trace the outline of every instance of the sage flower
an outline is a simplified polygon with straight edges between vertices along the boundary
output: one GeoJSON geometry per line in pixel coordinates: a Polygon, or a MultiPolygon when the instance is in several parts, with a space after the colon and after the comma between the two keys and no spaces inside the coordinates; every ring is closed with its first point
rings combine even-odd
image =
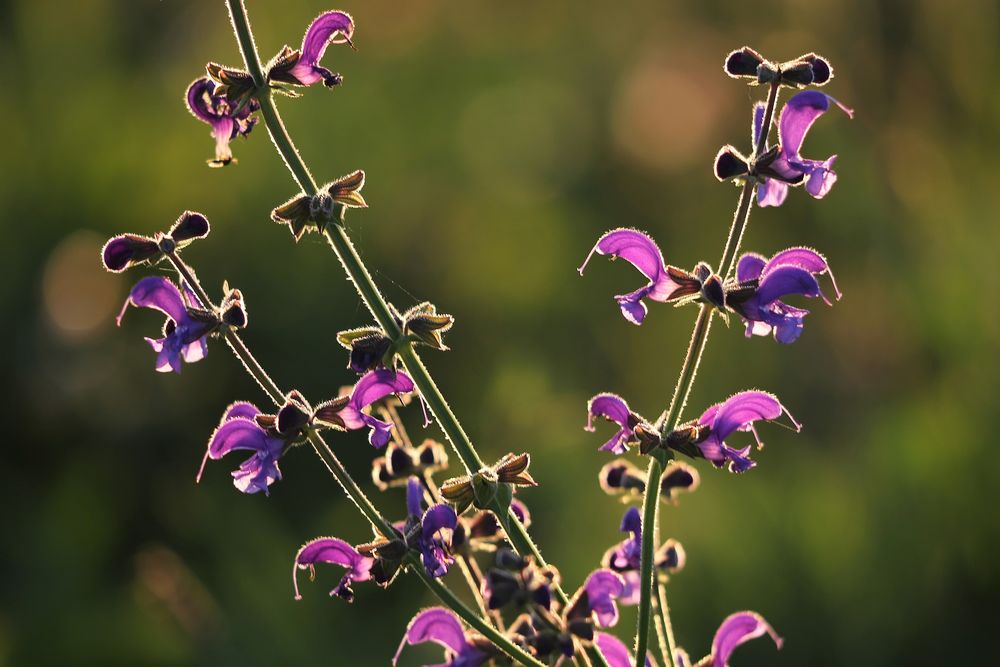
{"type": "Polygon", "coordinates": [[[181,372],[181,362],[194,363],[207,356],[207,336],[219,326],[219,320],[212,313],[202,310],[202,305],[191,291],[185,288],[184,296],[171,280],[158,276],[151,276],[142,279],[134,285],[116,321],[119,327],[129,306],[157,310],[167,316],[163,329],[163,336],[159,338],[144,338],[157,354],[156,367],[157,372],[181,372]]]}
{"type": "MultiPolygon", "coordinates": [[[[640,499],[645,490],[647,481],[646,472],[638,469],[625,459],[615,459],[603,466],[599,474],[599,484],[603,491],[609,495],[617,495],[622,497],[623,502],[640,499]]],[[[672,460],[667,465],[661,477],[661,498],[676,504],[677,493],[694,491],[700,483],[700,475],[694,467],[682,461],[672,460]]]]}
{"type": "Polygon", "coordinates": [[[224,413],[219,425],[210,438],[208,446],[196,479],[199,482],[208,459],[219,460],[232,451],[242,450],[254,453],[232,473],[234,486],[243,493],[252,494],[262,491],[269,496],[269,485],[282,478],[278,460],[285,451],[288,440],[280,435],[274,427],[266,428],[260,424],[261,411],[251,403],[241,401],[231,404],[224,413]]]}
{"type": "MultiPolygon", "coordinates": [[[[830,190],[838,178],[832,167],[838,156],[833,155],[824,160],[804,159],[800,154],[805,137],[815,121],[827,111],[832,103],[853,119],[853,111],[828,95],[814,90],[798,92],[786,102],[780,114],[779,124],[779,135],[780,151],[766,169],[774,174],[768,178],[763,178],[757,192],[758,206],[781,206],[787,196],[789,185],[804,184],[806,190],[813,198],[822,199],[830,190]]],[[[754,109],[753,134],[755,146],[760,135],[764,112],[763,105],[759,104],[754,109]]]]}
{"type": "Polygon", "coordinates": [[[209,77],[201,77],[192,82],[186,92],[187,107],[194,117],[211,126],[211,135],[216,141],[215,158],[207,161],[211,167],[221,167],[235,161],[229,143],[238,136],[248,136],[258,119],[251,114],[259,110],[259,102],[251,96],[235,107],[225,95],[217,92],[218,84],[209,77]]]}
{"type": "MultiPolygon", "coordinates": [[[[783,640],[763,617],[753,611],[745,611],[732,614],[723,621],[713,638],[711,654],[701,660],[696,664],[714,667],[727,667],[729,659],[736,648],[746,642],[766,634],[770,636],[779,650],[782,646],[783,640]]],[[[678,648],[675,655],[676,667],[690,667],[692,663],[685,650],[678,648]]]]}
{"type": "Polygon", "coordinates": [[[338,583],[330,592],[330,596],[335,596],[352,603],[354,597],[352,583],[366,581],[371,578],[370,571],[375,559],[361,553],[348,543],[338,538],[330,537],[322,537],[310,541],[301,547],[296,555],[293,566],[293,575],[294,599],[302,600],[297,583],[297,572],[301,569],[309,569],[311,579],[315,579],[315,564],[320,563],[340,565],[346,568],[346,572],[338,583]]]}
{"type": "Polygon", "coordinates": [[[354,386],[349,397],[341,397],[317,406],[314,419],[336,427],[351,431],[369,427],[369,443],[378,448],[385,446],[391,438],[391,422],[378,419],[369,414],[371,405],[389,395],[413,392],[414,388],[413,380],[405,372],[384,369],[367,372],[354,386]]]}
{"type": "Polygon", "coordinates": [[[624,578],[608,569],[598,569],[591,573],[569,603],[566,613],[566,621],[581,620],[594,618],[598,627],[604,628],[616,625],[619,617],[618,609],[615,601],[624,595],[626,588],[624,578]]]}
{"type": "Polygon", "coordinates": [[[407,645],[415,645],[427,642],[434,642],[444,647],[446,662],[433,667],[477,667],[487,661],[491,656],[492,651],[488,652],[490,645],[478,635],[466,632],[457,616],[451,610],[440,607],[433,607],[421,611],[411,619],[397,651],[393,658],[393,665],[396,665],[403,650],[407,645]]]}
{"type": "Polygon", "coordinates": [[[601,417],[618,425],[619,429],[611,438],[600,447],[598,451],[608,451],[614,454],[624,454],[628,449],[629,445],[639,443],[659,443],[659,436],[655,428],[639,415],[631,411],[626,402],[619,396],[609,393],[604,393],[593,396],[588,403],[588,420],[584,430],[592,433],[595,429],[593,423],[594,417],[601,417]]]}
{"type": "Polygon", "coordinates": [[[450,556],[450,541],[457,524],[457,516],[453,508],[445,504],[434,505],[423,511],[423,488],[417,477],[411,477],[407,487],[407,507],[409,516],[406,533],[408,545],[420,552],[424,567],[428,575],[435,578],[443,576],[448,570],[454,559],[450,556]],[[419,531],[409,526],[419,526],[419,531]]]}
{"type": "MultiPolygon", "coordinates": [[[[633,506],[625,512],[619,530],[624,533],[630,533],[631,536],[606,551],[601,563],[610,570],[620,575],[626,584],[619,601],[626,606],[638,604],[640,596],[639,575],[641,560],[642,529],[640,511],[633,506]]],[[[656,571],[673,573],[683,568],[685,561],[685,553],[682,546],[675,540],[669,539],[654,554],[654,567],[656,571]]]]}
{"type": "Polygon", "coordinates": [[[752,433],[759,450],[764,447],[754,425],[757,420],[774,421],[784,414],[788,416],[796,431],[801,430],[801,425],[797,423],[774,395],[761,391],[753,390],[741,392],[722,402],[709,407],[699,418],[694,427],[697,433],[696,444],[701,456],[713,463],[717,467],[728,466],[729,472],[740,473],[745,472],[755,466],[756,462],[749,458],[751,445],[739,450],[726,445],[725,439],[737,431],[748,431],[752,433]]]}
{"type": "Polygon", "coordinates": [[[818,277],[824,274],[829,275],[837,300],[842,297],[827,262],[823,256],[811,249],[799,247],[781,251],[769,259],[755,253],[745,253],[738,261],[736,273],[737,287],[727,294],[727,303],[746,321],[746,336],[765,336],[773,333],[777,341],[787,344],[794,342],[802,334],[804,316],[810,311],[786,305],[781,299],[790,295],[800,295],[810,298],[820,297],[828,305],[833,305],[820,289],[818,277]]]}
{"type": "MultiPolygon", "coordinates": [[[[635,664],[631,653],[627,646],[617,637],[608,633],[596,632],[594,638],[594,642],[600,650],[610,667],[631,667],[635,664]]],[[[653,667],[654,663],[648,652],[645,663],[646,667],[653,667]]]]}
{"type": "Polygon", "coordinates": [[[268,73],[269,79],[301,86],[307,86],[322,81],[326,87],[333,87],[342,83],[343,78],[318,64],[330,44],[350,44],[354,29],[354,24],[351,16],[343,11],[329,11],[318,16],[308,27],[303,39],[301,49],[293,50],[286,46],[276,58],[268,73]]]}
{"type": "Polygon", "coordinates": [[[634,324],[641,325],[647,313],[647,307],[643,301],[644,297],[661,303],[692,293],[685,279],[689,274],[675,267],[666,265],[662,253],[654,241],[647,235],[637,230],[620,228],[610,231],[602,235],[577,271],[582,275],[594,252],[600,255],[608,255],[613,259],[622,258],[629,262],[649,280],[646,285],[630,293],[614,296],[625,319],[634,324]]]}

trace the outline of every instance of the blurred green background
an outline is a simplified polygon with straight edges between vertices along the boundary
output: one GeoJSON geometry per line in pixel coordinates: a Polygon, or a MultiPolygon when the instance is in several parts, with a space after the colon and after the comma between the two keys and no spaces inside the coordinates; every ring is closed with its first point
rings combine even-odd
{"type": "MultiPolygon", "coordinates": [[[[597,260],[583,279],[574,271],[602,231],[622,224],[650,231],[673,264],[717,261],[738,193],[711,177],[711,160],[722,143],[748,144],[750,105],[763,92],[723,76],[726,52],[747,43],[776,60],[815,50],[831,59],[838,75],[825,90],[857,110],[856,120],[828,113],[807,140],[808,157],[839,153],[839,183],[822,203],[794,190],[782,209],[754,210],[743,248],[769,253],[791,245],[812,245],[827,254],[846,297],[831,310],[815,303],[802,339],[789,348],[716,324],[692,398],[691,413],[742,388],[774,390],[806,428],[800,435],[767,426],[758,468],[739,478],[701,464],[703,487],[663,513],[664,533],[684,542],[689,564],[670,587],[676,632],[692,655],[704,655],[720,620],[737,609],[757,609],[787,640],[780,654],[764,640],[738,650],[735,665],[976,665],[993,650],[1000,528],[995,500],[1000,272],[998,210],[998,4],[982,1],[689,3],[630,0],[604,5],[564,1],[490,3],[370,0],[340,6],[355,15],[357,51],[332,46],[323,64],[345,75],[345,86],[278,102],[292,134],[321,182],[364,167],[369,210],[349,215],[349,230],[388,298],[402,309],[426,298],[457,317],[448,352],[425,357],[486,459],[527,449],[541,486],[522,495],[534,513],[533,533],[572,590],[615,540],[622,507],[599,492],[595,475],[609,457],[595,451],[609,431],[585,434],[585,400],[597,391],[617,391],[646,416],[658,415],[672,390],[694,313],[655,304],[641,329],[623,321],[611,297],[642,283],[629,266],[597,260]]],[[[329,568],[294,603],[289,573],[297,545],[322,533],[364,542],[369,531],[307,449],[288,456],[270,498],[237,494],[227,475],[240,459],[211,464],[201,485],[193,483],[207,437],[230,400],[266,400],[221,343],[180,376],[156,374],[144,336],[156,332],[160,318],[133,312],[118,331],[113,318],[136,273],[113,277],[99,269],[98,249],[111,233],[163,231],[184,208],[205,212],[214,232],[186,255],[215,290],[227,279],[244,290],[251,314],[247,340],[279,382],[320,401],[351,380],[333,334],[370,321],[329,249],[313,235],[297,245],[267,214],[296,190],[262,128],[233,145],[239,165],[209,171],[209,130],[186,113],[181,95],[208,60],[240,63],[223,2],[26,0],[0,3],[0,56],[6,79],[0,107],[5,136],[1,197],[5,275],[1,283],[5,439],[3,585],[0,591],[0,663],[14,665],[387,664],[408,619],[429,597],[407,577],[387,591],[361,585],[353,607],[325,596],[339,575],[329,568]]],[[[308,21],[328,6],[316,0],[251,1],[248,7],[263,56],[298,42],[308,21]]],[[[331,440],[351,470],[365,480],[373,454],[362,433],[331,440]]],[[[388,514],[402,513],[403,498],[397,493],[377,498],[388,514]]],[[[617,628],[624,638],[633,634],[634,609],[617,628]]],[[[407,664],[438,654],[411,650],[407,664]]],[[[419,410],[405,416],[420,437],[419,410]]]]}

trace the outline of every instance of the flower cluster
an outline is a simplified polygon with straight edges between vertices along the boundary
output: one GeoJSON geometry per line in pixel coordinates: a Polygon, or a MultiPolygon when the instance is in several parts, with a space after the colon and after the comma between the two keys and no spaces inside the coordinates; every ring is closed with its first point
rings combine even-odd
{"type": "MultiPolygon", "coordinates": [[[[375,530],[375,538],[361,544],[326,535],[306,542],[293,557],[293,596],[301,598],[298,576],[305,569],[314,580],[317,565],[333,565],[344,570],[329,595],[352,602],[355,584],[391,585],[401,572],[412,571],[449,606],[425,609],[412,618],[392,662],[396,663],[407,646],[433,641],[445,649],[446,666],[471,667],[512,659],[530,665],[557,664],[580,657],[617,667],[655,663],[646,641],[653,607],[669,627],[663,587],[684,568],[687,553],[675,538],[660,542],[656,518],[660,500],[675,506],[679,495],[696,491],[702,478],[695,466],[674,456],[707,460],[713,467],[743,474],[756,466],[752,451],[763,447],[758,426],[784,422],[796,432],[802,428],[775,395],[759,390],[744,390],[706,408],[697,419],[680,420],[713,316],[742,319],[747,337],[770,335],[784,345],[800,338],[808,312],[785,299],[819,299],[831,305],[820,283],[838,300],[842,297],[825,256],[810,248],[792,247],[769,256],[738,250],[754,195],[760,207],[781,206],[791,187],[801,186],[816,200],[828,195],[837,178],[834,155],[824,160],[802,157],[803,141],[815,122],[834,105],[851,117],[854,113],[832,97],[809,88],[792,94],[778,113],[778,144],[768,142],[780,90],[826,84],[834,74],[828,61],[812,52],[786,62],[772,62],[746,46],[727,55],[725,73],[768,88],[768,100],[752,109],[751,149],[746,155],[726,144],[715,157],[714,176],[742,186],[741,205],[718,271],[703,260],[689,270],[668,264],[652,236],[636,229],[616,228],[601,235],[579,268],[581,276],[594,254],[631,263],[647,282],[614,298],[626,322],[643,325],[651,302],[698,306],[698,319],[672,404],[657,420],[646,419],[615,393],[599,393],[588,401],[586,431],[595,431],[597,417],[615,424],[616,430],[598,449],[616,456],[599,473],[600,488],[627,504],[642,499],[644,510],[627,506],[618,529],[625,537],[611,544],[573,594],[564,593],[559,569],[545,562],[525,532],[532,519],[519,493],[534,486],[529,453],[509,453],[485,466],[413,350],[418,347],[446,351],[444,336],[455,320],[426,301],[401,312],[385,301],[353,250],[342,225],[348,209],[366,209],[364,171],[358,169],[317,188],[284,132],[271,96],[276,92],[297,98],[296,87],[341,85],[344,78],[319,64],[330,44],[353,44],[355,20],[343,11],[325,11],[308,26],[299,49],[285,46],[262,68],[240,0],[230,0],[231,15],[248,66],[245,70],[212,63],[186,90],[187,109],[210,127],[215,146],[214,168],[234,162],[230,141],[249,134],[261,116],[303,190],[272,210],[273,221],[287,226],[296,242],[307,232],[325,233],[379,324],[340,331],[335,340],[346,349],[354,384],[315,406],[299,391],[280,391],[240,338],[249,321],[242,292],[225,283],[216,304],[180,253],[193,241],[209,235],[208,218],[187,210],[165,233],[116,235],[101,249],[104,266],[114,272],[166,263],[177,279],[156,275],[142,277],[129,292],[117,323],[130,307],[155,310],[166,316],[160,338],[145,338],[156,354],[156,371],[175,372],[206,357],[209,339],[222,337],[275,404],[271,414],[244,400],[229,404],[209,439],[196,479],[200,482],[208,462],[238,451],[247,456],[231,474],[237,491],[267,496],[282,474],[280,463],[289,452],[308,441],[375,530]],[[405,515],[395,521],[386,520],[329,447],[324,437],[333,432],[366,431],[369,443],[382,454],[371,461],[371,483],[387,494],[405,486],[405,515]],[[450,465],[444,445],[428,437],[415,446],[397,409],[419,398],[427,427],[431,406],[466,469],[440,483],[434,478],[450,465]],[[640,607],[635,653],[609,630],[619,623],[619,606],[640,607]],[[441,582],[451,569],[460,569],[481,612],[473,612],[441,582]],[[651,458],[647,473],[625,458],[636,451],[651,458]]],[[[780,648],[781,639],[760,615],[746,610],[727,617],[716,632],[709,654],[696,664],[724,667],[739,644],[768,633],[780,648]]],[[[675,647],[670,633],[660,647],[665,667],[690,666],[688,653],[675,647]]]]}

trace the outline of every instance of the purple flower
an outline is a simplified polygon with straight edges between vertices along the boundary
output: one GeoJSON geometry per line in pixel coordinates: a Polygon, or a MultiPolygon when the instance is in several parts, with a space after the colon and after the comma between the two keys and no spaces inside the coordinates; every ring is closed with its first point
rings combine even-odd
{"type": "Polygon", "coordinates": [[[309,26],[304,36],[301,49],[295,53],[287,48],[278,56],[279,66],[271,68],[269,75],[270,79],[303,86],[309,86],[322,80],[327,87],[333,87],[342,83],[342,76],[318,65],[329,44],[351,43],[354,27],[352,17],[344,11],[329,11],[317,17],[309,26]]]}
{"type": "Polygon", "coordinates": [[[477,642],[465,632],[457,616],[450,610],[439,607],[433,607],[419,612],[409,623],[403,638],[393,659],[393,665],[396,665],[405,645],[414,645],[431,641],[437,643],[445,648],[447,662],[435,667],[477,667],[487,661],[491,656],[483,650],[484,646],[481,642],[477,642]]]}
{"type": "Polygon", "coordinates": [[[730,656],[737,647],[750,640],[761,636],[766,633],[770,635],[776,645],[780,650],[783,641],[765,619],[755,612],[743,611],[731,615],[725,619],[718,629],[714,637],[712,645],[711,662],[712,667],[726,667],[730,656]]]}
{"type": "Polygon", "coordinates": [[[631,411],[625,400],[615,394],[603,393],[593,396],[588,403],[588,420],[584,430],[591,432],[595,431],[593,423],[594,417],[601,417],[619,425],[619,429],[605,444],[600,447],[598,451],[607,451],[617,454],[623,454],[627,451],[629,445],[639,443],[651,443],[655,440],[658,445],[658,435],[653,427],[639,415],[631,411]]]}
{"type": "Polygon", "coordinates": [[[163,257],[165,251],[172,252],[183,248],[197,239],[206,237],[211,229],[206,216],[196,212],[184,211],[166,233],[158,233],[153,237],[131,234],[122,234],[111,238],[102,249],[102,260],[106,269],[111,272],[118,273],[137,265],[145,263],[152,265],[163,257]]]}
{"type": "MultiPolygon", "coordinates": [[[[626,606],[638,604],[640,596],[639,577],[642,538],[641,515],[637,508],[631,507],[624,514],[620,529],[624,533],[628,533],[632,535],[608,550],[605,554],[602,563],[609,569],[621,575],[625,583],[625,588],[619,601],[626,606]]],[[[654,565],[657,570],[665,572],[676,572],[684,566],[685,553],[680,544],[674,540],[668,540],[657,551],[654,558],[654,565]]]]}
{"type": "Polygon", "coordinates": [[[167,316],[161,338],[144,338],[157,353],[156,370],[160,372],[181,372],[181,360],[191,363],[201,360],[207,355],[207,336],[219,326],[219,319],[202,309],[202,305],[191,291],[186,288],[183,296],[175,284],[165,277],[151,276],[142,279],[133,287],[116,321],[119,326],[129,306],[158,310],[167,316]]]}
{"type": "Polygon", "coordinates": [[[661,251],[652,239],[640,231],[622,228],[609,231],[600,238],[584,262],[578,270],[581,275],[593,254],[610,255],[612,259],[623,258],[637,268],[649,281],[646,285],[630,293],[615,296],[624,317],[635,325],[642,325],[648,309],[642,299],[647,298],[660,302],[667,302],[682,295],[682,285],[674,278],[687,274],[674,267],[668,267],[665,263],[661,251]]]}
{"type": "Polygon", "coordinates": [[[196,480],[200,481],[207,459],[218,460],[234,450],[246,450],[254,453],[232,473],[234,486],[241,492],[250,494],[262,491],[269,496],[269,485],[282,478],[278,460],[285,450],[286,442],[274,429],[265,429],[258,422],[259,408],[247,402],[235,402],[229,406],[211,437],[196,480]]]}
{"type": "Polygon", "coordinates": [[[227,97],[217,92],[218,84],[210,78],[202,77],[192,82],[187,90],[186,99],[188,109],[196,118],[210,125],[212,135],[216,142],[215,159],[207,161],[211,167],[221,167],[235,161],[230,146],[231,140],[238,136],[247,136],[253,128],[258,119],[250,116],[259,109],[259,102],[252,96],[235,108],[227,97]]]}
{"type": "MultiPolygon", "coordinates": [[[[610,667],[631,667],[635,664],[631,653],[625,644],[615,636],[607,633],[596,632],[593,640],[608,663],[610,667]]],[[[653,667],[654,664],[652,658],[647,654],[645,663],[646,667],[653,667]]]]}
{"type": "Polygon", "coordinates": [[[765,336],[772,333],[777,341],[787,344],[796,341],[803,329],[803,320],[809,311],[790,306],[781,301],[783,297],[796,294],[811,298],[820,297],[828,305],[832,305],[820,289],[818,277],[824,274],[829,275],[837,300],[842,296],[824,257],[811,249],[799,247],[781,251],[769,259],[755,253],[745,253],[738,261],[736,273],[737,287],[727,298],[729,305],[746,321],[746,337],[753,335],[765,336]]]}
{"type": "Polygon", "coordinates": [[[332,537],[322,537],[310,541],[301,547],[296,556],[293,566],[293,583],[296,601],[301,599],[297,583],[297,570],[302,569],[309,569],[311,579],[315,579],[315,563],[325,563],[339,565],[348,569],[334,589],[330,590],[330,595],[339,597],[350,603],[355,598],[351,583],[367,581],[371,578],[370,571],[374,561],[371,557],[364,555],[345,541],[332,537]]]}
{"type": "Polygon", "coordinates": [[[347,430],[358,430],[366,427],[370,428],[369,441],[376,449],[384,446],[390,441],[392,424],[372,416],[365,410],[374,403],[392,394],[408,393],[414,391],[414,383],[405,372],[384,369],[369,372],[359,379],[347,401],[334,400],[318,407],[316,411],[316,419],[347,430]]]}
{"type": "Polygon", "coordinates": [[[423,511],[423,488],[417,477],[411,477],[407,486],[407,506],[409,517],[405,531],[408,545],[420,553],[424,567],[428,575],[435,578],[443,576],[454,561],[450,554],[451,537],[457,525],[458,520],[454,509],[445,504],[434,505],[423,511]]]}
{"type": "Polygon", "coordinates": [[[754,422],[761,420],[773,421],[786,413],[797,432],[801,427],[773,394],[753,390],[738,393],[725,401],[709,407],[697,421],[700,432],[697,446],[702,456],[720,468],[728,463],[729,472],[742,473],[755,466],[756,462],[749,458],[750,446],[740,449],[731,448],[725,443],[725,439],[736,431],[748,431],[752,433],[759,450],[764,446],[754,426],[754,422]]]}
{"type": "MultiPolygon", "coordinates": [[[[853,111],[828,95],[814,90],[807,90],[796,94],[787,101],[780,114],[779,125],[780,152],[763,170],[772,177],[762,179],[757,194],[759,207],[780,206],[786,198],[789,185],[805,184],[806,191],[815,198],[822,199],[836,182],[837,176],[832,168],[837,156],[833,155],[822,161],[803,158],[800,151],[806,135],[814,122],[829,109],[831,101],[853,119],[853,111]]],[[[754,108],[753,135],[755,146],[760,135],[764,110],[763,105],[759,104],[754,108]]]]}
{"type": "Polygon", "coordinates": [[[608,569],[598,569],[591,573],[570,602],[566,612],[567,621],[596,618],[597,627],[605,628],[615,626],[618,620],[618,609],[615,601],[624,595],[626,588],[625,580],[618,574],[608,569]]]}

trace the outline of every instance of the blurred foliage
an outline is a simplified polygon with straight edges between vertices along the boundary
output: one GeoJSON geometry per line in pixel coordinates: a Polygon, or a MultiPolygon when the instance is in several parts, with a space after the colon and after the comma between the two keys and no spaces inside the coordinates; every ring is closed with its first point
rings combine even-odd
{"type": "MultiPolygon", "coordinates": [[[[655,416],[670,394],[694,313],[655,304],[641,329],[622,320],[610,296],[640,284],[629,266],[595,262],[583,280],[574,272],[601,231],[624,224],[648,230],[676,265],[716,260],[738,193],[712,179],[710,163],[719,145],[748,143],[751,104],[762,92],[722,76],[723,54],[746,43],[779,60],[814,50],[831,58],[838,76],[825,90],[857,109],[856,120],[827,115],[808,138],[809,156],[839,153],[840,182],[822,203],[794,191],[782,209],[754,210],[744,247],[767,253],[792,245],[812,245],[828,255],[846,297],[831,310],[817,304],[801,340],[789,348],[716,324],[688,412],[751,385],[775,391],[806,426],[800,436],[769,428],[758,468],[739,478],[704,467],[702,489],[664,512],[664,532],[684,542],[689,563],[670,588],[680,644],[702,656],[720,619],[744,607],[761,611],[787,640],[781,654],[762,641],[739,649],[738,665],[970,664],[991,653],[1000,527],[994,505],[1000,326],[997,304],[999,86],[995,1],[691,2],[625,0],[610,7],[559,1],[506,3],[370,0],[340,7],[355,14],[357,51],[331,47],[324,64],[345,74],[345,86],[279,102],[293,136],[321,181],[364,167],[371,209],[349,215],[350,232],[389,298],[402,309],[427,298],[458,318],[447,354],[427,352],[426,360],[486,458],[527,449],[541,487],[522,494],[535,515],[533,533],[573,589],[618,536],[621,510],[596,487],[600,437],[583,433],[586,398],[602,389],[621,393],[639,412],[655,416]]],[[[185,113],[181,94],[207,61],[240,62],[222,2],[19,0],[0,4],[0,56],[7,80],[0,104],[6,155],[0,187],[5,269],[1,287],[6,471],[0,499],[7,508],[0,607],[0,663],[14,665],[387,664],[408,618],[428,596],[406,577],[386,593],[363,585],[353,607],[325,596],[337,576],[326,570],[295,604],[288,574],[297,545],[321,533],[363,542],[367,528],[306,449],[287,457],[271,498],[241,496],[228,482],[235,461],[212,465],[200,486],[193,482],[206,440],[227,402],[265,398],[220,343],[181,376],[158,375],[142,335],[155,332],[159,318],[134,312],[120,331],[112,320],[132,278],[101,273],[97,250],[111,233],[164,230],[185,207],[208,214],[214,233],[186,253],[210,287],[228,279],[245,293],[252,318],[247,340],[280,383],[320,400],[351,380],[334,332],[370,320],[330,251],[313,235],[296,246],[267,213],[295,190],[262,127],[234,146],[239,165],[209,171],[209,129],[185,113]]],[[[327,6],[315,0],[251,1],[249,8],[263,56],[298,41],[309,20],[327,6]]],[[[334,437],[336,452],[364,479],[373,453],[360,433],[334,437]]],[[[404,501],[395,493],[378,501],[392,515],[404,501]]],[[[617,629],[627,638],[633,631],[634,609],[617,629]]],[[[412,408],[409,428],[423,436],[412,408]]]]}

